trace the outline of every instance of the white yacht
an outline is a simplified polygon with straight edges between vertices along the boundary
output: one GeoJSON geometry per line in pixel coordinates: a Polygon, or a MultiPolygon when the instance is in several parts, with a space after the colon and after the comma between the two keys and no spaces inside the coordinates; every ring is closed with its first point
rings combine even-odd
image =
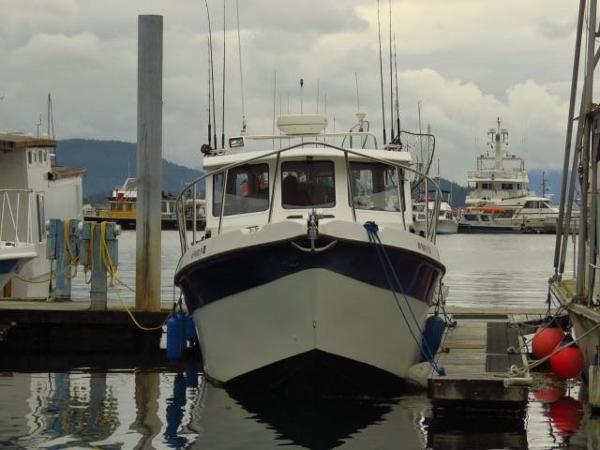
{"type": "Polygon", "coordinates": [[[55,140],[43,137],[38,137],[16,132],[0,132],[0,192],[4,193],[5,207],[0,198],[0,205],[4,214],[0,220],[3,228],[0,255],[18,251],[27,248],[27,260],[22,262],[18,277],[13,277],[4,286],[0,296],[21,298],[48,298],[51,275],[51,263],[46,256],[46,220],[53,218],[64,218],[82,219],[82,177],[86,170],[61,167],[52,163],[53,153],[57,145],[55,140]],[[15,215],[14,210],[18,203],[19,214],[15,215]],[[11,232],[16,230],[16,236],[11,238],[11,232]],[[9,209],[13,209],[13,217],[10,216],[9,209]]]}
{"type": "Polygon", "coordinates": [[[461,216],[459,228],[462,232],[486,231],[491,232],[528,231],[555,232],[559,209],[552,206],[549,199],[545,197],[536,196],[534,192],[529,191],[528,185],[529,181],[524,159],[508,152],[509,138],[508,130],[502,127],[498,117],[497,128],[488,130],[488,150],[477,157],[477,169],[468,173],[468,183],[473,189],[467,196],[465,201],[466,209],[461,216]],[[498,208],[497,214],[486,215],[487,220],[470,220],[474,218],[482,219],[481,215],[475,218],[472,208],[498,208]],[[501,218],[500,223],[495,223],[497,218],[501,218]]]}
{"type": "MultiPolygon", "coordinates": [[[[437,225],[437,234],[455,234],[458,230],[458,219],[456,211],[452,208],[449,197],[441,201],[439,205],[439,209],[437,225]]],[[[415,229],[420,233],[424,233],[427,220],[427,216],[425,210],[425,201],[415,201],[413,209],[413,220],[415,225],[415,229]]],[[[435,202],[431,201],[427,202],[428,213],[431,214],[435,206],[435,202]]]]}
{"type": "Polygon", "coordinates": [[[177,200],[182,253],[175,275],[175,282],[182,290],[197,327],[205,372],[211,380],[224,383],[257,379],[266,384],[308,374],[320,376],[328,372],[355,379],[367,374],[377,374],[397,381],[407,375],[408,368],[421,360],[421,330],[445,269],[435,244],[435,220],[428,224],[424,238],[414,232],[409,172],[413,172],[409,153],[392,146],[378,148],[375,136],[368,132],[324,133],[328,120],[320,115],[281,116],[277,123],[282,134],[274,136],[242,136],[229,139],[229,149],[205,150],[204,168],[209,172],[184,189],[177,200]],[[207,225],[203,234],[186,230],[184,208],[188,194],[206,180],[207,225]]]}

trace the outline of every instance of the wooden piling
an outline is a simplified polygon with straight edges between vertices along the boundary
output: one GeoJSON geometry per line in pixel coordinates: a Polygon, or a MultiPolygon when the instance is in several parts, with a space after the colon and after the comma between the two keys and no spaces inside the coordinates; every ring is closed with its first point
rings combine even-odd
{"type": "Polygon", "coordinates": [[[141,15],[138,19],[138,120],[137,137],[138,141],[137,160],[137,208],[136,231],[136,309],[143,311],[156,311],[160,310],[161,276],[161,211],[162,117],[162,72],[163,18],[157,15],[141,15]]]}

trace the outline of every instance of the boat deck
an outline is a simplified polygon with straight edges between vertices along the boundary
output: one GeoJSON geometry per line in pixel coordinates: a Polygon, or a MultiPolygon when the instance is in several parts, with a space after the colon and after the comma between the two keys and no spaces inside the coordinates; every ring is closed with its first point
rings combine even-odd
{"type": "Polygon", "coordinates": [[[521,351],[524,343],[522,335],[524,331],[519,325],[520,322],[537,321],[543,319],[544,311],[539,309],[507,310],[480,310],[457,308],[452,310],[454,319],[458,321],[458,326],[447,331],[437,355],[439,365],[445,369],[446,375],[431,374],[428,381],[429,394],[434,403],[443,404],[460,402],[477,403],[500,403],[510,406],[518,406],[527,402],[529,386],[532,380],[528,371],[526,350],[521,351]],[[512,366],[523,369],[517,374],[509,375],[512,366]]]}

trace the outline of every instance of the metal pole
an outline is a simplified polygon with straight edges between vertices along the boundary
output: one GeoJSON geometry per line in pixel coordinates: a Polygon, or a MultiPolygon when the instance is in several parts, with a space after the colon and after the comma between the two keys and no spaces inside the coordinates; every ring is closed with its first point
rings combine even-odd
{"type": "Polygon", "coordinates": [[[192,193],[193,191],[193,201],[192,208],[193,206],[192,221],[192,245],[195,245],[196,241],[196,234],[197,212],[196,202],[197,194],[197,185],[195,184],[194,183],[192,193]]]}
{"type": "Polygon", "coordinates": [[[136,309],[147,311],[160,311],[161,275],[161,184],[162,142],[162,79],[163,17],[156,15],[139,15],[138,20],[138,117],[137,138],[138,142],[137,163],[137,187],[138,185],[136,232],[136,309]]]}
{"type": "Polygon", "coordinates": [[[581,191],[581,205],[578,258],[577,291],[578,298],[582,300],[587,295],[585,282],[588,272],[588,268],[586,265],[586,258],[588,207],[589,171],[589,159],[591,124],[591,120],[589,116],[592,104],[594,62],[596,11],[596,0],[591,0],[588,21],[588,43],[586,63],[587,61],[585,81],[586,83],[581,104],[582,113],[579,120],[585,121],[581,152],[581,166],[582,170],[581,191]]]}
{"type": "Polygon", "coordinates": [[[224,180],[222,189],[221,204],[221,209],[220,213],[218,226],[218,230],[217,234],[219,234],[220,236],[222,225],[223,217],[225,213],[225,208],[226,192],[228,180],[228,174],[229,170],[225,170],[223,177],[224,180]]]}
{"type": "MultiPolygon", "coordinates": [[[[596,272],[596,266],[597,244],[597,216],[598,186],[597,180],[598,172],[598,151],[599,139],[596,127],[596,120],[594,117],[594,121],[590,121],[592,130],[591,143],[591,175],[590,212],[589,247],[589,263],[590,271],[587,283],[587,291],[591,294],[593,288],[596,272]]],[[[592,295],[589,295],[587,300],[589,305],[592,295]]]]}
{"type": "Polygon", "coordinates": [[[268,224],[271,224],[273,210],[275,199],[276,186],[278,182],[278,172],[280,160],[280,153],[277,153],[277,157],[276,158],[273,179],[273,184],[271,192],[270,205],[269,209],[268,224]]]}
{"type": "MultiPolygon", "coordinates": [[[[573,127],[573,122],[577,92],[582,31],[586,0],[580,0],[577,27],[574,62],[573,61],[572,83],[571,88],[569,109],[567,133],[565,143],[565,151],[563,165],[563,179],[561,185],[561,189],[558,220],[557,225],[554,261],[555,274],[563,273],[559,270],[562,240],[568,238],[568,232],[563,236],[564,217],[568,180],[567,174],[568,174],[571,150],[573,127]]],[[[565,218],[570,222],[570,217],[565,218]]]]}
{"type": "Polygon", "coordinates": [[[350,165],[347,150],[344,154],[346,168],[348,181],[348,191],[350,198],[350,204],[352,209],[352,213],[353,221],[357,223],[356,209],[354,201],[353,176],[350,165]]]}

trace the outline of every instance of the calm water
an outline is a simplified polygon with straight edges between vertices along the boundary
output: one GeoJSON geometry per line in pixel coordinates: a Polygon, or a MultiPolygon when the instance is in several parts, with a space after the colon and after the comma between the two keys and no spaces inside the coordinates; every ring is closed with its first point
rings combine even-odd
{"type": "MultiPolygon", "coordinates": [[[[264,449],[282,446],[291,448],[406,449],[438,449],[555,448],[600,449],[600,419],[590,415],[578,385],[569,386],[553,383],[552,389],[532,394],[527,409],[522,413],[500,415],[492,411],[478,414],[433,409],[424,393],[408,391],[399,398],[327,397],[282,398],[275,396],[241,397],[207,384],[196,366],[190,365],[176,368],[141,368],[134,370],[93,370],[82,368],[66,373],[0,373],[0,448],[68,448],[139,449],[166,448],[221,449],[264,449]],[[544,397],[564,395],[555,403],[544,403],[544,397]]],[[[450,287],[449,304],[485,307],[508,305],[537,306],[544,305],[553,252],[554,236],[499,236],[455,235],[439,237],[439,247],[448,270],[446,282],[450,287]]],[[[163,232],[163,295],[173,297],[172,276],[179,253],[176,232],[163,232]]],[[[127,283],[134,285],[135,233],[125,232],[120,238],[120,276],[127,283]]],[[[74,288],[80,297],[88,294],[84,283],[80,278],[74,288]]],[[[541,374],[540,385],[553,381],[541,374]]]]}

